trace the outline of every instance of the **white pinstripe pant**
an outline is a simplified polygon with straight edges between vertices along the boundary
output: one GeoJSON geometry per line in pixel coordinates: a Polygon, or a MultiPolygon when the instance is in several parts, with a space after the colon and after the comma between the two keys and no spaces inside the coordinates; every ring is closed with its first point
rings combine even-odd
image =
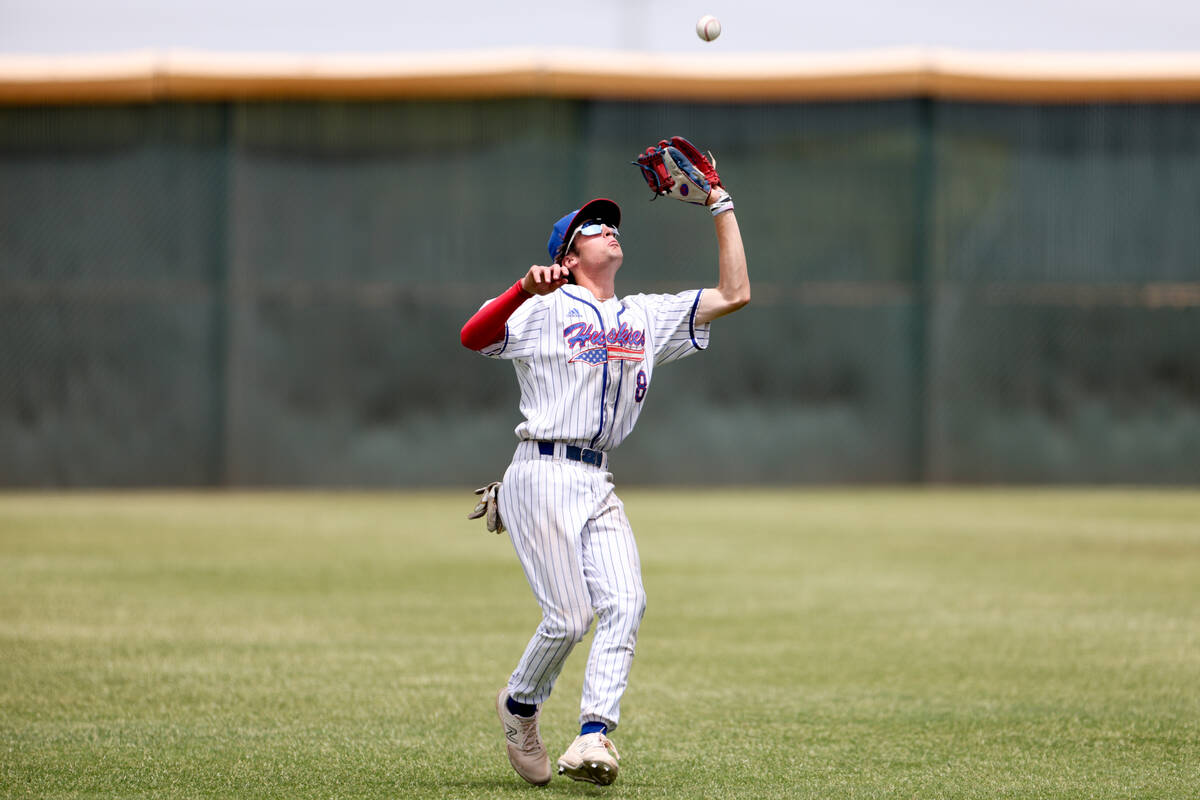
{"type": "Polygon", "coordinates": [[[585,637],[594,616],[598,622],[588,658],[581,700],[580,722],[599,721],[613,731],[619,722],[619,704],[628,681],[638,630],[646,603],[635,539],[623,506],[613,489],[612,475],[603,469],[555,457],[539,456],[534,442],[522,442],[503,478],[500,494],[501,514],[530,585],[544,615],[508,683],[510,696],[521,703],[540,704],[547,699],[571,649],[585,637]]]}

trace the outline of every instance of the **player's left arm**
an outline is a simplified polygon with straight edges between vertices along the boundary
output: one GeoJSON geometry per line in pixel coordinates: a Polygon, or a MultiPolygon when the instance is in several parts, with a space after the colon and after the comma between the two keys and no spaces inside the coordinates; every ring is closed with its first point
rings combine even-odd
{"type": "MultiPolygon", "coordinates": [[[[718,282],[716,287],[702,289],[694,321],[698,324],[705,324],[714,319],[738,310],[750,302],[751,295],[745,251],[733,208],[718,214],[714,218],[718,248],[718,282]]],[[[714,190],[708,199],[708,206],[728,195],[721,190],[714,190]]]]}
{"type": "Polygon", "coordinates": [[[722,183],[711,154],[707,156],[688,140],[679,136],[674,136],[646,149],[634,163],[641,170],[643,178],[655,196],[666,196],[691,204],[703,206],[713,214],[718,246],[718,282],[716,287],[701,290],[693,320],[695,324],[703,325],[718,317],[737,311],[750,301],[750,287],[742,238],[734,213],[732,199],[722,183]]]}

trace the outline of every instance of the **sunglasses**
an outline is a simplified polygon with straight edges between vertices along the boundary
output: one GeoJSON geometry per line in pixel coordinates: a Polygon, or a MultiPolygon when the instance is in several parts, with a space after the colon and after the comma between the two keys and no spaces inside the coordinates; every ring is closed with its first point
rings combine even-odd
{"type": "Polygon", "coordinates": [[[619,232],[616,226],[597,220],[589,220],[575,229],[567,243],[566,250],[568,253],[576,235],[594,236],[602,233],[603,226],[607,226],[615,237],[619,237],[619,232]]]}

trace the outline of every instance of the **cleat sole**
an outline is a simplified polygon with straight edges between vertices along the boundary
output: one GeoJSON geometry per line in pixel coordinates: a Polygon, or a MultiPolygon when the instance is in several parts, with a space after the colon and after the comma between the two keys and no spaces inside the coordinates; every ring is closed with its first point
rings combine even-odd
{"type": "Polygon", "coordinates": [[[559,775],[565,775],[575,781],[590,783],[601,786],[611,785],[617,777],[617,771],[608,765],[597,762],[586,762],[578,767],[570,768],[559,765],[558,770],[559,775]]]}

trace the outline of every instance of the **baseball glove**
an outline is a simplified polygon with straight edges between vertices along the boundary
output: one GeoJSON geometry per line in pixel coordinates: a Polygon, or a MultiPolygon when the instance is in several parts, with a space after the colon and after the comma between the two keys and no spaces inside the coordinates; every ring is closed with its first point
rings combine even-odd
{"type": "Polygon", "coordinates": [[[707,157],[684,137],[674,136],[667,140],[662,140],[655,146],[650,147],[633,162],[641,169],[643,177],[655,196],[665,196],[698,205],[705,205],[711,191],[723,187],[715,166],[715,161],[710,152],[707,157]]]}
{"type": "Polygon", "coordinates": [[[487,530],[500,535],[506,530],[499,513],[498,494],[501,482],[495,481],[474,491],[475,494],[481,496],[474,510],[468,515],[467,519],[477,519],[485,516],[487,530]]]}

